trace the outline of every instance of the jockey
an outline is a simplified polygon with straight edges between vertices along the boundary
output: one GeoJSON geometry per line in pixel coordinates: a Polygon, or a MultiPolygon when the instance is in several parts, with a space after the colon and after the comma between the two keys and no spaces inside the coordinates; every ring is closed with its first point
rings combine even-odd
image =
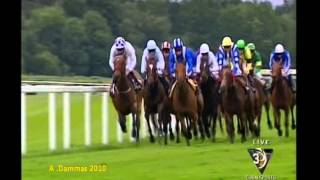
{"type": "MultiPolygon", "coordinates": [[[[239,65],[240,57],[239,51],[237,47],[232,41],[230,37],[227,36],[223,38],[222,43],[218,50],[217,55],[219,70],[221,71],[224,66],[226,66],[230,65],[232,71],[235,76],[242,76],[242,72],[239,65]]],[[[248,83],[243,84],[247,92],[249,89],[248,83]]]]}
{"type": "Polygon", "coordinates": [[[166,91],[167,94],[169,92],[170,80],[170,75],[169,71],[170,73],[169,66],[169,58],[171,53],[172,55],[173,51],[171,48],[171,44],[167,41],[164,41],[161,45],[161,49],[164,60],[165,65],[164,70],[164,87],[166,91]]]}
{"type": "Polygon", "coordinates": [[[167,41],[164,41],[161,46],[161,50],[164,60],[165,64],[165,68],[164,72],[165,76],[169,76],[169,58],[171,53],[172,55],[173,51],[171,48],[171,44],[167,41]]]}
{"type": "Polygon", "coordinates": [[[242,66],[243,72],[246,76],[248,80],[250,85],[251,85],[251,87],[254,91],[255,92],[254,76],[253,65],[254,61],[253,63],[253,55],[249,48],[247,47],[244,48],[244,52],[243,54],[244,56],[242,66]]]}
{"type": "Polygon", "coordinates": [[[146,73],[147,67],[146,68],[147,62],[145,61],[147,61],[149,56],[155,56],[156,58],[156,62],[157,74],[160,76],[162,76],[164,69],[164,59],[160,50],[156,44],[157,43],[153,40],[149,40],[147,43],[147,45],[143,52],[143,54],[141,62],[141,73],[144,74],[146,73]]]}
{"type": "Polygon", "coordinates": [[[249,49],[252,55],[253,63],[253,69],[255,77],[257,77],[257,79],[263,84],[261,85],[265,85],[265,81],[263,79],[261,72],[262,63],[262,59],[260,53],[257,51],[254,43],[248,43],[246,47],[249,49]]]}
{"type": "Polygon", "coordinates": [[[191,49],[188,48],[184,46],[182,41],[180,38],[176,38],[173,42],[173,48],[172,52],[169,57],[169,68],[171,77],[175,78],[175,65],[176,61],[179,62],[185,61],[186,63],[186,73],[187,77],[190,77],[192,74],[194,70],[195,62],[196,59],[194,54],[191,49]]]}
{"type": "Polygon", "coordinates": [[[197,61],[196,68],[196,72],[199,76],[200,72],[201,59],[207,61],[207,65],[209,66],[209,70],[211,74],[212,77],[217,80],[219,79],[219,69],[218,62],[215,56],[211,50],[210,52],[209,45],[205,43],[202,43],[200,47],[200,51],[198,55],[197,54],[196,63],[197,61]]]}
{"type": "MultiPolygon", "coordinates": [[[[114,57],[118,55],[125,55],[126,59],[126,74],[130,81],[133,83],[135,90],[140,90],[142,87],[142,85],[138,80],[133,71],[136,65],[136,57],[135,50],[131,44],[130,42],[126,41],[125,40],[123,37],[117,37],[114,42],[113,46],[111,47],[109,60],[109,64],[113,72],[114,70],[114,57]]],[[[114,83],[113,81],[111,87],[114,88],[114,83]]]]}
{"type": "MultiPolygon", "coordinates": [[[[270,56],[269,67],[272,71],[272,68],[273,62],[277,62],[280,61],[284,68],[284,69],[283,73],[287,80],[292,91],[295,92],[295,82],[294,82],[290,73],[291,60],[289,52],[286,50],[284,48],[282,44],[277,44],[275,47],[274,51],[272,52],[270,56]]],[[[271,86],[271,93],[274,85],[272,81],[271,86]]]]}
{"type": "Polygon", "coordinates": [[[240,55],[240,60],[243,60],[243,57],[244,49],[246,45],[244,40],[243,39],[239,39],[236,44],[237,47],[239,51],[240,55]]]}
{"type": "MultiPolygon", "coordinates": [[[[156,57],[157,65],[156,63],[157,73],[161,82],[165,88],[165,89],[169,89],[166,87],[168,86],[164,76],[165,66],[164,58],[161,51],[156,44],[157,43],[153,40],[149,40],[147,43],[147,47],[144,49],[142,58],[141,63],[141,73],[144,74],[146,73],[147,67],[146,68],[148,57],[150,56],[154,56],[156,57]]],[[[143,75],[144,77],[146,76],[144,75],[143,75]]]]}

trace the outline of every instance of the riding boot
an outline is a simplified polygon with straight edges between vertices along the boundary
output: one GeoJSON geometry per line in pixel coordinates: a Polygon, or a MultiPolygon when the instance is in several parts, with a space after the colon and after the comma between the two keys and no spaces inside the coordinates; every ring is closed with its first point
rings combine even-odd
{"type": "Polygon", "coordinates": [[[128,75],[129,80],[131,81],[134,86],[135,91],[138,91],[142,89],[142,85],[140,83],[136,78],[132,72],[131,71],[128,75]]]}
{"type": "Polygon", "coordinates": [[[255,88],[254,78],[250,75],[249,77],[248,75],[249,84],[255,94],[256,89],[255,88]]]}
{"type": "Polygon", "coordinates": [[[165,91],[166,95],[168,95],[169,84],[165,78],[166,77],[160,76],[159,75],[159,79],[163,86],[165,91]]]}

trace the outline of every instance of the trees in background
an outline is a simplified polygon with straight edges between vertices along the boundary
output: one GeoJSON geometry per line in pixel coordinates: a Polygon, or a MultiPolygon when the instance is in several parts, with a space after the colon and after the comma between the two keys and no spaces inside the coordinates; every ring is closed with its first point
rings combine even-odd
{"type": "Polygon", "coordinates": [[[103,0],[24,0],[22,4],[22,58],[22,72],[28,74],[69,75],[90,75],[111,76],[111,70],[108,64],[109,52],[115,37],[123,36],[131,42],[136,49],[137,57],[137,66],[139,70],[142,52],[148,39],[154,39],[159,46],[163,40],[171,41],[176,37],[181,37],[187,46],[197,50],[202,42],[208,42],[213,52],[217,49],[224,35],[230,35],[234,41],[241,38],[248,42],[254,42],[264,60],[264,65],[268,65],[268,58],[275,44],[279,42],[283,43],[291,53],[294,66],[296,59],[296,43],[295,39],[296,29],[295,2],[278,7],[273,8],[269,2],[258,3],[252,2],[243,2],[239,0],[204,0],[200,1],[192,0],[173,1],[169,0],[103,0]]]}

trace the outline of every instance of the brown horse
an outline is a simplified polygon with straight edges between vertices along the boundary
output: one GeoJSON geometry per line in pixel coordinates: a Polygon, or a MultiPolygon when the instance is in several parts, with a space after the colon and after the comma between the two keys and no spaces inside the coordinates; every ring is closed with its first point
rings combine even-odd
{"type": "Polygon", "coordinates": [[[192,120],[189,127],[193,127],[194,132],[197,132],[197,123],[199,123],[199,128],[201,135],[202,139],[204,139],[203,126],[202,122],[199,118],[199,111],[202,111],[201,106],[200,108],[197,96],[194,91],[190,85],[187,81],[186,74],[185,76],[186,71],[185,62],[176,62],[176,70],[175,74],[176,78],[176,85],[172,93],[172,106],[177,120],[176,127],[177,142],[179,142],[179,121],[181,124],[182,132],[186,140],[187,145],[190,145],[189,139],[193,138],[191,134],[191,129],[187,128],[185,118],[192,120]]]}
{"type": "MultiPolygon", "coordinates": [[[[274,118],[275,122],[275,127],[277,128],[279,137],[280,136],[282,136],[282,133],[280,121],[281,117],[280,110],[284,110],[285,114],[285,136],[288,137],[289,135],[289,111],[293,103],[293,94],[290,88],[286,79],[282,75],[282,64],[279,62],[274,62],[272,66],[272,78],[274,86],[271,95],[270,99],[273,107],[274,118]]],[[[293,118],[292,120],[292,129],[294,129],[294,125],[295,125],[293,118]]]]}
{"type": "MultiPolygon", "coordinates": [[[[254,135],[259,137],[260,135],[260,125],[262,109],[261,109],[263,105],[264,105],[266,113],[267,113],[267,121],[269,129],[272,129],[272,126],[269,114],[269,110],[270,104],[268,96],[268,92],[267,92],[262,84],[258,79],[254,78],[254,72],[255,64],[253,64],[253,68],[248,75],[248,78],[252,78],[254,82],[254,87],[256,90],[255,94],[254,92],[253,94],[255,99],[254,102],[252,100],[252,96],[249,100],[251,99],[251,103],[253,103],[253,105],[252,105],[254,109],[254,124],[250,127],[253,128],[254,128],[254,135]]],[[[240,68],[243,73],[244,71],[244,59],[243,53],[240,59],[240,68]]],[[[252,60],[248,60],[248,62],[252,62],[252,60]]]]}
{"type": "MultiPolygon", "coordinates": [[[[158,136],[162,135],[163,130],[164,131],[165,137],[165,144],[167,144],[167,127],[169,123],[171,125],[171,118],[168,109],[169,101],[164,88],[162,84],[159,79],[157,72],[156,64],[156,60],[154,56],[150,56],[147,61],[147,78],[145,83],[143,95],[144,99],[145,117],[147,121],[150,138],[150,142],[154,142],[154,138],[150,124],[149,118],[151,114],[153,125],[157,131],[158,136]],[[155,115],[158,114],[158,122],[155,121],[155,115]]],[[[173,135],[171,126],[170,127],[170,138],[173,139],[173,135]]]]}
{"type": "Polygon", "coordinates": [[[235,130],[233,120],[233,116],[236,115],[239,120],[240,129],[241,137],[241,142],[247,141],[246,140],[246,124],[245,101],[245,91],[242,85],[241,86],[239,80],[236,80],[233,75],[229,66],[222,68],[221,77],[221,84],[220,89],[222,97],[222,107],[223,113],[225,117],[227,129],[228,134],[230,142],[233,143],[234,142],[235,134],[235,130]]]}
{"type": "Polygon", "coordinates": [[[127,133],[126,122],[126,118],[125,116],[131,113],[132,115],[132,137],[136,139],[136,142],[139,142],[140,117],[141,109],[142,95],[141,91],[135,92],[132,84],[129,80],[126,75],[126,61],[125,56],[119,55],[115,57],[114,65],[114,69],[113,80],[115,84],[115,91],[111,94],[112,101],[116,110],[118,114],[118,121],[121,127],[123,133],[127,133]]]}
{"type": "MultiPolygon", "coordinates": [[[[212,139],[213,143],[215,141],[216,127],[216,122],[218,118],[218,106],[220,102],[220,96],[218,92],[218,82],[213,75],[210,74],[208,62],[208,58],[203,58],[201,59],[200,68],[200,72],[201,72],[199,82],[202,94],[203,94],[204,105],[202,114],[202,118],[201,118],[203,123],[205,132],[209,139],[211,135],[209,131],[209,130],[211,126],[212,134],[212,139]]],[[[221,122],[221,118],[219,118],[221,132],[223,132],[222,124],[221,122]]]]}

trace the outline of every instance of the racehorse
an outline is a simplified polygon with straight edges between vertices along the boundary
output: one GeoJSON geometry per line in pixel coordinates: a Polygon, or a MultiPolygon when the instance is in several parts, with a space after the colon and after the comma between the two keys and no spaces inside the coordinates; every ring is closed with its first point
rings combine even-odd
{"type": "MultiPolygon", "coordinates": [[[[171,122],[171,118],[169,112],[168,105],[169,107],[169,101],[164,88],[162,84],[159,79],[157,72],[156,61],[155,56],[149,55],[147,62],[147,78],[145,82],[144,90],[143,95],[144,99],[145,117],[147,121],[150,138],[150,142],[155,142],[149,120],[150,114],[152,119],[153,125],[157,131],[158,136],[161,136],[164,130],[165,136],[165,144],[167,144],[167,127],[171,122]],[[158,114],[158,122],[155,121],[155,115],[158,114]]],[[[170,137],[174,136],[170,127],[170,137]]]]}
{"type": "Polygon", "coordinates": [[[122,132],[125,133],[127,132],[126,123],[126,115],[132,113],[132,137],[136,139],[136,142],[139,142],[140,117],[141,109],[142,95],[142,91],[135,91],[133,85],[129,80],[126,75],[126,59],[124,55],[119,55],[115,57],[114,66],[113,82],[115,83],[114,92],[111,92],[111,98],[118,115],[118,121],[121,127],[122,132]]]}
{"type": "Polygon", "coordinates": [[[186,74],[186,68],[184,62],[176,62],[176,69],[175,73],[176,79],[176,84],[173,90],[172,95],[172,105],[174,113],[175,113],[177,122],[176,123],[177,143],[179,140],[179,123],[181,123],[182,132],[186,140],[187,145],[190,145],[189,139],[193,138],[192,137],[190,128],[192,127],[196,135],[197,129],[197,123],[199,123],[199,128],[201,135],[202,139],[204,139],[203,126],[202,122],[199,118],[199,111],[203,110],[199,105],[197,96],[195,92],[187,81],[186,74]],[[191,120],[190,126],[187,127],[184,118],[191,120]]]}
{"type": "Polygon", "coordinates": [[[221,83],[220,90],[222,98],[222,107],[223,113],[225,117],[228,135],[231,143],[234,143],[235,134],[235,130],[233,120],[233,116],[236,115],[239,120],[239,128],[241,135],[241,142],[247,141],[246,140],[246,124],[245,101],[246,103],[245,96],[245,91],[243,87],[237,78],[236,80],[231,71],[231,70],[230,66],[227,66],[222,69],[221,74],[221,83]]]}
{"type": "MultiPolygon", "coordinates": [[[[203,122],[205,133],[209,139],[211,135],[209,129],[211,126],[212,134],[212,139],[213,143],[215,141],[216,127],[216,123],[218,116],[218,111],[219,99],[220,97],[218,91],[218,83],[214,76],[210,74],[208,62],[208,58],[203,58],[201,59],[200,68],[200,73],[201,71],[199,82],[201,91],[202,91],[204,103],[204,106],[202,114],[202,118],[201,118],[203,122]],[[211,125],[212,122],[212,127],[211,125]]],[[[222,124],[221,122],[221,118],[219,118],[220,126],[221,131],[223,132],[222,124]]]]}
{"type": "MultiPolygon", "coordinates": [[[[287,81],[283,75],[282,77],[282,64],[279,62],[274,62],[272,66],[272,78],[274,86],[272,90],[271,96],[270,98],[273,108],[274,119],[275,123],[275,127],[277,128],[279,137],[280,136],[282,136],[282,133],[280,121],[281,117],[280,110],[284,110],[285,114],[285,136],[288,137],[289,135],[289,111],[291,107],[293,111],[294,98],[293,94],[289,86],[287,81]]],[[[295,123],[293,117],[292,119],[292,129],[296,128],[295,127],[295,123]]]]}

